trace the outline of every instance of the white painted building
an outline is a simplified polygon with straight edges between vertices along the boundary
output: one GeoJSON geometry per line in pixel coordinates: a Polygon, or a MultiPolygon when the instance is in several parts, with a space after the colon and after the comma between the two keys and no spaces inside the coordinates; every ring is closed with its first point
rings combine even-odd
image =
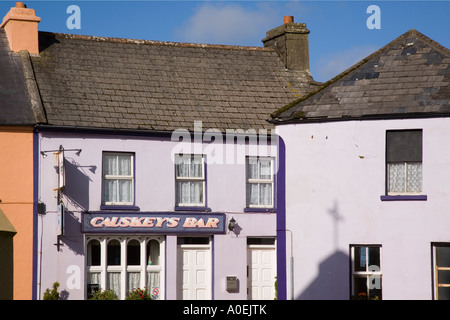
{"type": "Polygon", "coordinates": [[[278,229],[285,228],[286,266],[285,284],[279,284],[293,299],[350,299],[354,298],[393,299],[450,299],[449,275],[450,259],[450,212],[448,206],[450,195],[450,149],[447,143],[450,139],[450,51],[415,30],[411,30],[322,86],[308,99],[300,99],[271,116],[284,143],[285,157],[280,156],[280,166],[285,166],[285,209],[278,211],[278,229]]]}

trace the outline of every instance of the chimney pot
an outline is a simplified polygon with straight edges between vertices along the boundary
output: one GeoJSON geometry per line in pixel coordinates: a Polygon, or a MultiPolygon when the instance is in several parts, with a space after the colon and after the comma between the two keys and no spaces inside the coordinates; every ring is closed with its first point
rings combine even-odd
{"type": "Polygon", "coordinates": [[[16,2],[16,8],[26,8],[25,4],[23,3],[25,2],[16,2]]]}
{"type": "Polygon", "coordinates": [[[294,17],[292,16],[284,16],[284,24],[289,23],[295,22],[294,21],[294,17]]]}

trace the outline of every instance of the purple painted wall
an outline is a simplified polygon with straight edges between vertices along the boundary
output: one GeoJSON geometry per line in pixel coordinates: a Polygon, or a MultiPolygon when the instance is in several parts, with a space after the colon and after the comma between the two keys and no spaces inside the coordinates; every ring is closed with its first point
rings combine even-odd
{"type": "MultiPolygon", "coordinates": [[[[156,212],[173,212],[175,205],[175,185],[174,166],[171,156],[187,146],[166,138],[138,135],[105,135],[90,133],[51,132],[44,130],[39,133],[39,151],[58,150],[61,144],[65,149],[83,149],[80,155],[70,151],[65,152],[66,186],[63,192],[62,200],[66,207],[65,233],[61,238],[62,245],[58,253],[56,245],[57,213],[57,160],[53,152],[47,152],[47,156],[39,156],[39,189],[38,200],[46,204],[47,213],[38,215],[38,249],[41,253],[38,257],[38,266],[37,275],[38,281],[37,296],[41,298],[46,288],[50,288],[55,280],[61,283],[60,289],[68,299],[85,299],[85,238],[81,231],[82,211],[99,211],[101,207],[102,151],[131,152],[135,153],[135,204],[141,211],[156,212]]],[[[207,206],[214,212],[226,213],[227,223],[232,216],[237,221],[238,227],[235,234],[227,229],[225,234],[215,235],[213,243],[213,299],[247,299],[247,249],[246,237],[276,237],[276,212],[243,212],[246,205],[246,188],[245,155],[257,155],[257,149],[237,143],[233,146],[244,152],[240,153],[235,149],[236,160],[223,163],[207,163],[207,206]],[[238,276],[240,285],[238,292],[229,293],[225,290],[226,276],[238,276]]],[[[168,235],[165,239],[165,299],[176,299],[177,244],[176,235],[168,235]]],[[[204,143],[194,150],[213,155],[212,150],[224,150],[222,145],[204,143]]],[[[276,146],[270,146],[267,150],[276,158],[276,146]]]]}

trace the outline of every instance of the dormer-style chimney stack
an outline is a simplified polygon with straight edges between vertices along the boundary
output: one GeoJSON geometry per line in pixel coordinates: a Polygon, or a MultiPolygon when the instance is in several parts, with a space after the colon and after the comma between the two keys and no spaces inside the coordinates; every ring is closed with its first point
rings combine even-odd
{"type": "Polygon", "coordinates": [[[275,49],[283,60],[287,69],[292,70],[309,72],[309,47],[308,34],[311,32],[306,28],[306,24],[302,23],[294,23],[294,16],[284,16],[284,24],[267,32],[266,37],[262,41],[265,47],[271,47],[275,49]]]}
{"type": "Polygon", "coordinates": [[[16,2],[16,6],[10,9],[10,10],[4,18],[0,28],[4,28],[5,32],[6,32],[10,48],[14,52],[18,52],[22,50],[26,50],[31,54],[39,54],[38,31],[38,24],[41,19],[35,15],[34,9],[28,9],[23,2],[16,2]]]}

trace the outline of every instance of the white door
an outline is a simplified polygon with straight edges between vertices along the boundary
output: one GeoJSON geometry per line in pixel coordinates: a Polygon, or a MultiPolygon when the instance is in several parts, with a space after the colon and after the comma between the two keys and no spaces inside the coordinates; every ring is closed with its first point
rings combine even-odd
{"type": "Polygon", "coordinates": [[[248,300],[273,300],[275,297],[276,264],[275,246],[264,246],[252,245],[248,247],[247,256],[248,264],[247,262],[248,272],[248,300]]]}
{"type": "Polygon", "coordinates": [[[178,255],[177,262],[178,266],[177,279],[177,299],[182,300],[202,300],[211,299],[211,251],[209,245],[182,245],[178,247],[178,255]]]}

